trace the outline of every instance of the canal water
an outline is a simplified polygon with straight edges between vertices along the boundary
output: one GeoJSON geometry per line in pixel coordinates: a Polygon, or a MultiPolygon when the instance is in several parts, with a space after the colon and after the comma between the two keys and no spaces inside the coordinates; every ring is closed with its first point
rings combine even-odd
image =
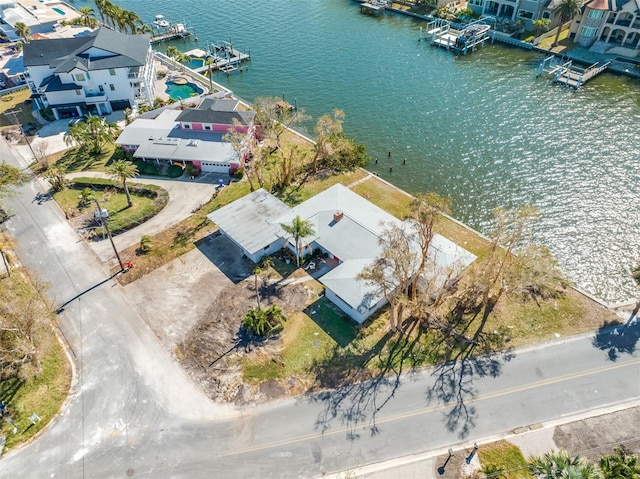
{"type": "MultiPolygon", "coordinates": [[[[376,18],[360,14],[357,3],[350,0],[287,0],[231,2],[227,0],[126,0],[121,6],[136,11],[149,25],[156,14],[193,26],[199,41],[178,41],[173,44],[183,51],[197,47],[205,49],[208,42],[231,41],[236,48],[250,50],[253,59],[244,73],[214,74],[214,79],[250,102],[259,96],[285,96],[315,118],[338,107],[346,112],[345,131],[366,145],[371,156],[379,161],[368,168],[408,192],[433,191],[454,197],[454,217],[485,233],[495,208],[501,206],[535,205],[543,215],[534,237],[549,247],[570,279],[582,288],[609,302],[631,300],[639,294],[630,277],[630,266],[640,259],[640,82],[606,73],[576,91],[555,85],[545,78],[536,78],[535,70],[542,57],[538,54],[491,44],[468,56],[458,56],[419,40],[420,21],[388,13],[376,18]]],[[[77,0],[76,7],[89,3],[85,0],[77,0]]]]}

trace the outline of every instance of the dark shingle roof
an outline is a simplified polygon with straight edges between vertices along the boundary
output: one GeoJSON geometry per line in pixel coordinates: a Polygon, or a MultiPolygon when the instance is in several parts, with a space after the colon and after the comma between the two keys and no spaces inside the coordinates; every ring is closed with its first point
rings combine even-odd
{"type": "Polygon", "coordinates": [[[52,75],[47,77],[43,80],[39,86],[40,88],[44,88],[44,90],[49,92],[58,91],[65,91],[82,89],[81,86],[74,83],[62,83],[57,75],[52,75]]]}
{"type": "Polygon", "coordinates": [[[84,37],[40,40],[34,41],[24,45],[24,63],[26,67],[44,65],[49,65],[57,73],[70,71],[76,67],[86,71],[139,66],[144,65],[149,47],[149,35],[126,35],[106,28],[102,28],[84,37]],[[106,57],[89,59],[87,52],[91,47],[111,53],[113,54],[106,57]]]}
{"type": "Polygon", "coordinates": [[[188,108],[182,111],[175,120],[179,122],[192,122],[231,125],[233,124],[233,118],[243,125],[251,125],[255,116],[255,111],[234,111],[239,102],[236,100],[224,100],[207,98],[196,108],[188,108]]]}

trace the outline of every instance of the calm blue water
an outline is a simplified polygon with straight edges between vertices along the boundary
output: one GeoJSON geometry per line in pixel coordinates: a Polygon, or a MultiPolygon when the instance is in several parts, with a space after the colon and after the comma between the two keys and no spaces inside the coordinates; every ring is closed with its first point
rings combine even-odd
{"type": "Polygon", "coordinates": [[[549,246],[570,278],[583,288],[608,301],[628,300],[638,294],[629,276],[629,266],[640,258],[640,82],[604,74],[577,92],[534,77],[541,56],[519,50],[490,45],[468,56],[458,56],[418,41],[420,22],[393,14],[374,18],[360,14],[356,3],[349,0],[287,0],[230,2],[221,0],[171,2],[167,0],[130,0],[120,3],[150,23],[156,14],[194,27],[200,43],[190,40],[173,43],[183,51],[224,40],[251,52],[252,60],[247,71],[230,75],[216,73],[213,78],[250,102],[258,96],[279,96],[283,93],[315,118],[338,107],[346,112],[345,131],[367,145],[370,154],[380,160],[369,168],[409,192],[432,191],[453,196],[455,217],[485,232],[493,209],[499,206],[536,205],[543,215],[534,237],[549,246]]]}

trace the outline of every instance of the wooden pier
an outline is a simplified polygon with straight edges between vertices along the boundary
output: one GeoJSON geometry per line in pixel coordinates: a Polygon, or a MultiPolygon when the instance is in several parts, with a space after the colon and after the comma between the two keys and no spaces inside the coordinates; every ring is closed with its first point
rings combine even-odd
{"type": "Polygon", "coordinates": [[[187,37],[191,36],[192,32],[182,24],[175,24],[167,28],[165,32],[156,34],[151,36],[150,41],[152,45],[163,42],[170,41],[187,37]]]}
{"type": "Polygon", "coordinates": [[[360,9],[361,13],[377,16],[384,12],[384,10],[388,7],[388,3],[385,1],[367,1],[360,4],[360,9]]]}
{"type": "Polygon", "coordinates": [[[601,73],[610,65],[611,61],[603,62],[598,62],[593,64],[586,68],[575,67],[572,60],[564,62],[558,60],[554,55],[543,60],[538,68],[538,77],[544,73],[553,76],[554,82],[564,85],[572,87],[576,90],[588,81],[601,73]]]}

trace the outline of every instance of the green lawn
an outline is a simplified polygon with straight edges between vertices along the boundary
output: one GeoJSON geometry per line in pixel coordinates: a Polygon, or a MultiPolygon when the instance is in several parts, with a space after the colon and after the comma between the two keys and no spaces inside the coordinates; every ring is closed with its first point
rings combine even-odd
{"type": "MultiPolygon", "coordinates": [[[[130,182],[129,187],[133,205],[129,207],[123,189],[110,188],[104,191],[94,190],[93,196],[99,201],[102,207],[107,209],[109,216],[109,226],[112,233],[123,231],[147,220],[159,212],[166,204],[168,200],[168,194],[161,188],[151,185],[138,185],[130,182]]],[[[63,210],[70,216],[96,210],[95,201],[83,208],[79,206],[81,192],[86,185],[83,183],[79,188],[73,184],[68,188],[54,194],[54,198],[63,210]]],[[[99,181],[103,183],[107,180],[98,180],[89,178],[76,178],[78,182],[88,182],[99,181]]],[[[96,230],[98,235],[102,231],[96,230]]]]}
{"type": "Polygon", "coordinates": [[[478,451],[484,474],[494,474],[498,471],[503,471],[503,475],[492,477],[500,477],[504,479],[533,479],[533,477],[528,471],[528,464],[519,448],[505,441],[499,441],[491,444],[481,446],[478,451]]]}
{"type": "Polygon", "coordinates": [[[4,127],[13,125],[13,119],[4,115],[5,112],[10,111],[17,111],[17,120],[23,125],[38,125],[32,114],[32,102],[24,103],[31,97],[31,92],[28,88],[23,90],[0,96],[0,127],[4,127]]]}

